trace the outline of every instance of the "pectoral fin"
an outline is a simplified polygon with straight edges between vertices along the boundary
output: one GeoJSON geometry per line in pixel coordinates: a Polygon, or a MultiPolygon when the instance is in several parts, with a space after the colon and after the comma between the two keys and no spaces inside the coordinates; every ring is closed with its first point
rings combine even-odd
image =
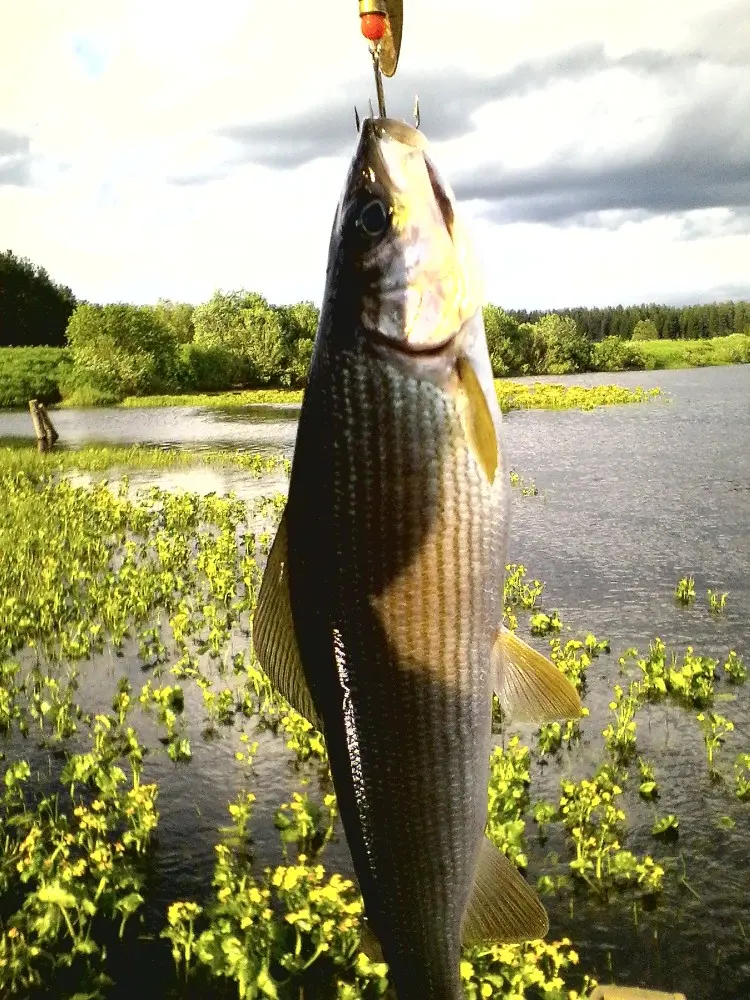
{"type": "Polygon", "coordinates": [[[502,627],[497,635],[492,654],[492,667],[495,679],[495,690],[504,713],[511,719],[518,722],[545,722],[561,719],[580,718],[582,707],[578,693],[569,680],[544,656],[506,628],[502,627]]]}
{"type": "Polygon", "coordinates": [[[298,713],[305,717],[318,731],[322,732],[322,724],[316,711],[303,671],[293,621],[289,590],[286,512],[282,517],[277,533],[269,554],[262,580],[253,626],[253,641],[255,651],[261,666],[273,685],[298,713]]]}
{"type": "Polygon", "coordinates": [[[498,943],[509,943],[537,939],[545,936],[549,928],[548,916],[537,895],[520,874],[511,861],[485,837],[482,843],[474,882],[462,929],[462,946],[498,943]]]}
{"type": "Polygon", "coordinates": [[[460,355],[456,363],[456,378],[455,387],[456,401],[460,420],[470,448],[477,462],[483,470],[490,484],[494,482],[499,460],[499,451],[496,427],[484,392],[470,360],[460,355]]]}

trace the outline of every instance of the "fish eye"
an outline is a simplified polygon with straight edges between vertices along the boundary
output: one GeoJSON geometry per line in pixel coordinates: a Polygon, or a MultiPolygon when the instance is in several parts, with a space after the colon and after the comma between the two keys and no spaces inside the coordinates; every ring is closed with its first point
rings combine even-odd
{"type": "Polygon", "coordinates": [[[376,198],[371,200],[364,205],[359,214],[357,221],[357,225],[367,236],[374,237],[381,236],[386,230],[389,220],[388,212],[386,207],[381,200],[376,198]]]}

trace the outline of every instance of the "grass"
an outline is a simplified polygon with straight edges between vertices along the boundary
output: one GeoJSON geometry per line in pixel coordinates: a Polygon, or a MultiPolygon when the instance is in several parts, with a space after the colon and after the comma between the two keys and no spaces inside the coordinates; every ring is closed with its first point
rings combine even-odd
{"type": "Polygon", "coordinates": [[[214,449],[198,452],[133,445],[125,447],[113,446],[101,447],[87,446],[74,450],[55,449],[45,454],[40,454],[34,445],[20,441],[17,445],[0,448],[0,474],[14,475],[21,473],[36,478],[55,472],[99,472],[111,470],[158,470],[174,468],[188,468],[202,465],[218,467],[236,467],[258,476],[283,469],[289,471],[289,461],[277,456],[262,456],[256,453],[214,449]]]}
{"type": "MultiPolygon", "coordinates": [[[[532,386],[503,379],[495,379],[495,390],[503,412],[519,409],[563,409],[570,408],[591,409],[597,406],[644,402],[660,393],[660,389],[644,390],[639,387],[631,389],[615,385],[586,387],[541,383],[537,383],[532,386]]],[[[226,408],[273,404],[301,404],[303,390],[258,389],[227,393],[167,395],[144,397],[127,397],[120,405],[127,408],[182,406],[217,407],[226,408]]]]}
{"type": "Polygon", "coordinates": [[[728,336],[691,340],[661,340],[639,341],[633,342],[644,355],[646,369],[682,369],[695,367],[716,366],[750,362],[750,336],[746,334],[733,334],[728,336]]]}

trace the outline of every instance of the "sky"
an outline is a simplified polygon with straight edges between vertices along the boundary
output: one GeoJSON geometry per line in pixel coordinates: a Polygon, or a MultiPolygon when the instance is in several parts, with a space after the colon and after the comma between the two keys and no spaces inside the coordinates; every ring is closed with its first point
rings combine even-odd
{"type": "MultiPolygon", "coordinates": [[[[330,226],[356,138],[354,106],[364,115],[375,96],[370,59],[354,0],[314,4],[300,0],[217,0],[199,4],[188,0],[0,0],[0,247],[29,258],[89,301],[205,301],[215,290],[250,289],[277,303],[322,299],[330,226]]],[[[397,75],[384,83],[388,113],[411,121],[415,93],[419,94],[422,129],[433,146],[432,158],[455,192],[482,267],[488,301],[518,310],[653,302],[680,304],[750,297],[750,3],[706,0],[404,0],[404,35],[397,75]]]]}

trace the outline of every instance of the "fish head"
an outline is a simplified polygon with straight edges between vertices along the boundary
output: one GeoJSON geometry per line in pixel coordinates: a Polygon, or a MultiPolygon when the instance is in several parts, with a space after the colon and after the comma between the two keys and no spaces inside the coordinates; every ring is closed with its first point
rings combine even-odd
{"type": "Polygon", "coordinates": [[[351,317],[371,346],[414,359],[435,357],[448,351],[465,325],[481,308],[484,289],[464,230],[455,212],[455,197],[431,160],[424,134],[404,122],[385,118],[368,118],[362,122],[359,141],[336,213],[328,262],[334,262],[337,288],[347,288],[347,298],[356,314],[351,317]]]}

